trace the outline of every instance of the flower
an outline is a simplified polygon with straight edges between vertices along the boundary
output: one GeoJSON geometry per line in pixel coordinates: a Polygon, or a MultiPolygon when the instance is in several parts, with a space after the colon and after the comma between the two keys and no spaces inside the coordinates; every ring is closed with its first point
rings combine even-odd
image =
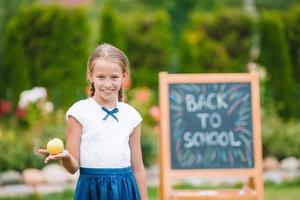
{"type": "Polygon", "coordinates": [[[25,108],[29,105],[28,104],[37,102],[39,100],[45,100],[47,97],[47,92],[45,88],[41,87],[35,87],[31,90],[26,90],[22,92],[21,91],[20,98],[18,104],[19,107],[21,108],[25,108]]]}
{"type": "Polygon", "coordinates": [[[46,101],[43,105],[43,110],[49,113],[53,111],[54,107],[52,102],[48,101],[46,101]]]}
{"type": "Polygon", "coordinates": [[[16,116],[20,119],[24,119],[26,115],[26,109],[18,106],[16,110],[16,116]]]}
{"type": "Polygon", "coordinates": [[[10,112],[12,108],[12,105],[10,101],[3,99],[1,100],[0,101],[0,116],[2,116],[10,112]]]}
{"type": "Polygon", "coordinates": [[[149,109],[149,113],[152,118],[158,122],[160,119],[160,110],[158,106],[153,106],[149,109]]]}
{"type": "Polygon", "coordinates": [[[150,97],[151,93],[150,89],[146,87],[142,87],[144,88],[137,89],[134,93],[134,97],[138,102],[142,103],[146,103],[150,97]]]}

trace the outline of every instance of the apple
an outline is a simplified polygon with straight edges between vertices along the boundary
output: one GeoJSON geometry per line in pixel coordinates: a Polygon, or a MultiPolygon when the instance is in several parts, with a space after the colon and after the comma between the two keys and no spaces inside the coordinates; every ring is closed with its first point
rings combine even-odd
{"type": "Polygon", "coordinates": [[[58,154],[62,152],[63,152],[64,148],[64,145],[62,141],[58,138],[55,138],[51,140],[47,143],[47,148],[48,152],[52,155],[58,154]]]}

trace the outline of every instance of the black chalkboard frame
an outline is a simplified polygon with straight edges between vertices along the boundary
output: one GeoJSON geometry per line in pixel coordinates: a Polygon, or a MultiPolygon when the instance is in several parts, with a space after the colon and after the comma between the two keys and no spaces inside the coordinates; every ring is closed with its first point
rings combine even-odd
{"type": "Polygon", "coordinates": [[[166,72],[161,72],[159,75],[159,90],[161,119],[160,124],[160,144],[159,153],[160,161],[159,159],[160,169],[160,182],[161,186],[160,191],[160,199],[169,199],[172,190],[171,181],[175,179],[210,177],[232,177],[236,176],[249,178],[249,185],[257,192],[259,200],[263,200],[263,189],[262,166],[262,156],[261,135],[260,112],[259,85],[259,76],[255,73],[240,73],[198,74],[169,74],[166,72]],[[170,128],[169,90],[169,84],[189,84],[191,83],[205,83],[249,83],[251,88],[251,97],[253,144],[253,157],[254,165],[250,168],[233,168],[211,169],[172,169],[171,165],[170,128]]]}

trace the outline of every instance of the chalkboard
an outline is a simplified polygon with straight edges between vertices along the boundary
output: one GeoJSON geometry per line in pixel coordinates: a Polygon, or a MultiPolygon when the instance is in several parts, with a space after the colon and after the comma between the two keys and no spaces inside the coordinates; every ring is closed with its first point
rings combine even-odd
{"type": "Polygon", "coordinates": [[[172,169],[216,169],[239,168],[254,168],[253,149],[252,116],[251,103],[251,87],[250,83],[244,82],[229,82],[225,83],[221,82],[217,83],[174,83],[168,85],[170,138],[171,166],[172,169]]]}
{"type": "Polygon", "coordinates": [[[246,73],[218,73],[184,74],[170,74],[166,72],[159,72],[159,79],[160,118],[159,149],[160,184],[159,193],[160,200],[181,199],[249,199],[264,200],[261,133],[259,87],[259,77],[256,72],[246,73]],[[174,184],[187,178],[196,179],[204,178],[231,177],[242,177],[247,178],[247,182],[240,188],[208,190],[187,190],[174,188],[174,184]]]}

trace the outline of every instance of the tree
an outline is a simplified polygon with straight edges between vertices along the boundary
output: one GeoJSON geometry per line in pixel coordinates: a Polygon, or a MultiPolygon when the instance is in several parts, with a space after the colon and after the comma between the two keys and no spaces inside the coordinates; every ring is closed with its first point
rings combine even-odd
{"type": "Polygon", "coordinates": [[[269,75],[269,79],[267,83],[267,92],[275,99],[278,111],[281,116],[287,119],[296,116],[295,88],[295,85],[292,73],[291,58],[290,59],[289,49],[286,37],[284,33],[284,27],[282,22],[279,17],[276,13],[265,12],[262,16],[260,22],[261,36],[261,53],[259,58],[259,62],[266,67],[269,75]]]}

